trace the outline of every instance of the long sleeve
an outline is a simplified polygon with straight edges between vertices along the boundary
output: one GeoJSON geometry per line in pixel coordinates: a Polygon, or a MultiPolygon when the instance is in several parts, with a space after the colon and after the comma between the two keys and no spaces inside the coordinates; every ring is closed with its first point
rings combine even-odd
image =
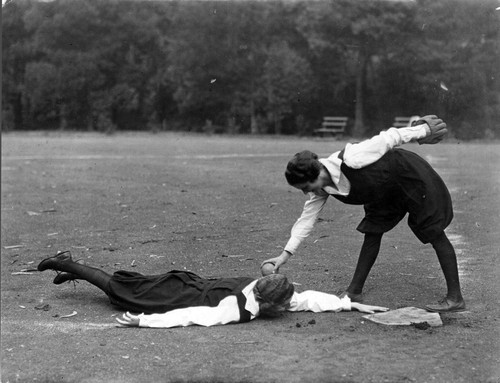
{"type": "Polygon", "coordinates": [[[330,312],[351,311],[351,302],[349,297],[340,298],[335,295],[311,290],[308,290],[301,293],[295,293],[292,297],[288,311],[301,311],[324,312],[330,312]]]}
{"type": "Polygon", "coordinates": [[[144,314],[139,315],[140,319],[139,324],[140,327],[169,328],[174,327],[182,327],[194,325],[206,326],[223,325],[240,321],[240,315],[236,296],[232,295],[223,299],[217,307],[199,306],[173,310],[162,314],[152,314],[148,315],[144,314]]]}
{"type": "Polygon", "coordinates": [[[313,229],[319,215],[323,209],[328,197],[328,193],[323,193],[320,195],[309,193],[310,199],[306,201],[301,215],[292,228],[291,232],[291,236],[284,249],[292,254],[294,254],[303,240],[308,237],[313,229]]]}
{"type": "Polygon", "coordinates": [[[412,127],[402,128],[391,128],[370,139],[354,144],[347,144],[344,153],[344,163],[351,168],[358,169],[362,168],[375,162],[391,149],[397,146],[426,137],[430,132],[430,128],[426,123],[412,127]]]}

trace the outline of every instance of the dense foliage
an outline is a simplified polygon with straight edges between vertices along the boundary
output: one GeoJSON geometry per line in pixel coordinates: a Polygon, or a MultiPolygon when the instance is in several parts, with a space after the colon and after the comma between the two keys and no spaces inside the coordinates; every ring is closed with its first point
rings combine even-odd
{"type": "Polygon", "coordinates": [[[57,0],[53,1],[13,0],[6,3],[2,10],[2,129],[69,129],[109,131],[129,129],[142,130],[182,130],[239,133],[311,134],[325,115],[350,117],[349,133],[362,136],[390,126],[395,116],[437,114],[445,118],[456,137],[464,139],[500,137],[500,13],[498,0],[426,0],[404,1],[362,0],[304,1],[143,1],[57,0]]]}

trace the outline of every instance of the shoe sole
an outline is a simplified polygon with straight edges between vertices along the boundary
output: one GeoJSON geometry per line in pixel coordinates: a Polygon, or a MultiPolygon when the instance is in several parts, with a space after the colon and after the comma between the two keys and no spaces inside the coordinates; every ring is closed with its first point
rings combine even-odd
{"type": "Polygon", "coordinates": [[[439,310],[433,309],[426,307],[424,307],[425,310],[430,312],[437,313],[451,313],[467,311],[466,308],[460,308],[448,310],[439,310]]]}

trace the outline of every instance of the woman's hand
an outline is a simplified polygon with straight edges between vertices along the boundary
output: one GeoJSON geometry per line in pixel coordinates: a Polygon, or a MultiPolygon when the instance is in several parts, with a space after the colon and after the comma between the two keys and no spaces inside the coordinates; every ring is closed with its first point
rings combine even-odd
{"type": "Polygon", "coordinates": [[[278,273],[279,271],[280,266],[281,266],[286,263],[291,256],[290,252],[284,251],[280,254],[280,256],[266,260],[261,263],[261,268],[264,263],[270,263],[274,264],[274,273],[278,273]]]}
{"type": "Polygon", "coordinates": [[[130,312],[125,312],[122,317],[120,317],[116,318],[117,322],[122,325],[128,327],[138,327],[139,325],[139,316],[131,314],[130,312]]]}
{"type": "Polygon", "coordinates": [[[376,312],[383,312],[388,311],[391,309],[385,307],[368,305],[356,302],[351,302],[351,309],[360,311],[360,312],[372,314],[376,312]]]}

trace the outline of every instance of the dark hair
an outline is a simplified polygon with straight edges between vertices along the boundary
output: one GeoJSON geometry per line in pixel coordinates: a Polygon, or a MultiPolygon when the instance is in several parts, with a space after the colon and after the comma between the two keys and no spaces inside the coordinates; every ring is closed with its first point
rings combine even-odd
{"type": "Polygon", "coordinates": [[[309,182],[314,182],[319,176],[322,165],[318,160],[318,155],[307,150],[298,153],[288,162],[285,174],[287,181],[290,185],[294,185],[309,182]]]}
{"type": "Polygon", "coordinates": [[[259,304],[259,310],[261,315],[268,316],[276,316],[277,313],[276,306],[281,305],[291,298],[294,292],[294,288],[293,284],[289,282],[286,276],[282,274],[272,274],[260,278],[254,287],[253,291],[256,299],[259,304]]]}

